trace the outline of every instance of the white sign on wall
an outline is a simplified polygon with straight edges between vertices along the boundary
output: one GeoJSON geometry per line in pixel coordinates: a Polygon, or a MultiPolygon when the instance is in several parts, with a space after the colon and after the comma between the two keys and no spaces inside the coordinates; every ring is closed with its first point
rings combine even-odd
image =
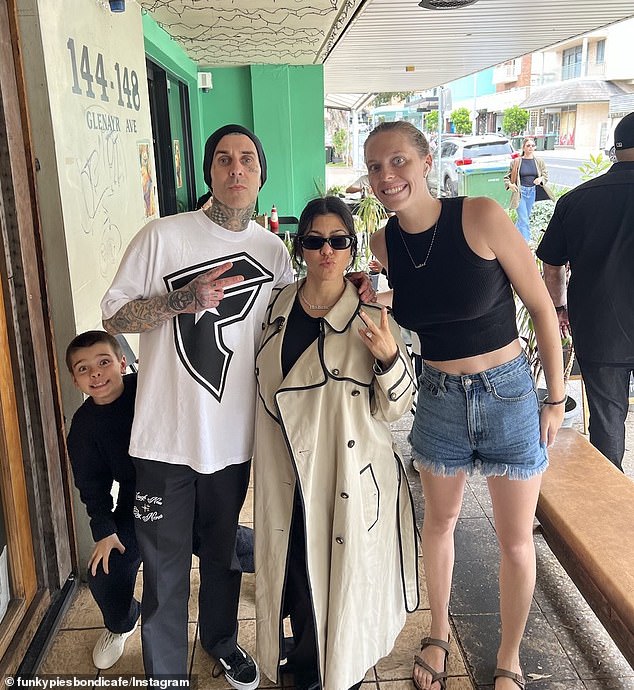
{"type": "Polygon", "coordinates": [[[63,219],[78,330],[94,327],[100,299],[110,283],[129,240],[150,219],[158,215],[158,208],[142,25],[139,5],[129,0],[124,13],[112,14],[106,3],[95,0],[40,0],[39,8],[45,64],[58,169],[63,219]]]}

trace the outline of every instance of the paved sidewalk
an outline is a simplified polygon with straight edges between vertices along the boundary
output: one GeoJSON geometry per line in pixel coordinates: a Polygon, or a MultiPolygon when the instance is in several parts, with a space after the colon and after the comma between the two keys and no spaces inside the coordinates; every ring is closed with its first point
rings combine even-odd
{"type": "MultiPolygon", "coordinates": [[[[537,583],[521,653],[523,669],[531,690],[634,690],[634,672],[556,559],[536,526],[535,539],[537,554],[537,583]]],[[[456,560],[450,607],[450,616],[457,643],[463,651],[469,676],[478,690],[490,689],[499,637],[497,567],[499,556],[491,505],[485,480],[478,476],[468,479],[462,510],[455,534],[456,560]]],[[[411,456],[406,439],[411,425],[411,418],[403,417],[393,429],[406,463],[419,520],[424,517],[424,499],[417,474],[411,467],[411,456]]],[[[627,420],[625,471],[634,480],[634,405],[627,420]]],[[[582,418],[580,408],[573,420],[573,426],[582,432],[582,418]]],[[[574,381],[569,384],[572,396],[580,396],[580,382],[574,381]]]]}

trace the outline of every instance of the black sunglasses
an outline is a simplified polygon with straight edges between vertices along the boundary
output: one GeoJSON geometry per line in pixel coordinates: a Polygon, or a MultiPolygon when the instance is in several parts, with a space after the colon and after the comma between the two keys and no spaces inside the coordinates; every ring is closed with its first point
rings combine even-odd
{"type": "Polygon", "coordinates": [[[333,250],[344,250],[349,248],[356,241],[356,237],[352,235],[335,235],[327,238],[315,235],[303,235],[298,238],[298,240],[302,248],[306,250],[321,250],[325,243],[328,243],[333,250]]]}

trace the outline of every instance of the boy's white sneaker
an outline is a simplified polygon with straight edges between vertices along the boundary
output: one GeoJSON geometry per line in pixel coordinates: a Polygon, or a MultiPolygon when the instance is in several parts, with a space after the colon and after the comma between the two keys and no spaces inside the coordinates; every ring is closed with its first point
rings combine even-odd
{"type": "Polygon", "coordinates": [[[133,634],[137,626],[136,622],[134,626],[130,631],[120,634],[112,632],[106,628],[98,639],[93,651],[93,663],[99,669],[103,670],[108,669],[114,665],[119,659],[123,653],[126,640],[133,634]]]}

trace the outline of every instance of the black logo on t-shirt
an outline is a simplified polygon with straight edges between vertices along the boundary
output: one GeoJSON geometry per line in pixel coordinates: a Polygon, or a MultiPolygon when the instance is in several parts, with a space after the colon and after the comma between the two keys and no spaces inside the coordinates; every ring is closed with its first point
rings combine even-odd
{"type": "MultiPolygon", "coordinates": [[[[273,281],[273,274],[248,254],[242,253],[234,255],[221,257],[171,274],[164,279],[169,291],[181,288],[199,275],[206,272],[223,263],[231,261],[234,266],[222,276],[244,275],[244,281],[225,290],[225,295],[218,307],[194,314],[181,314],[173,320],[174,326],[175,345],[179,356],[187,371],[220,402],[224,391],[230,363],[234,353],[225,344],[223,338],[223,329],[232,324],[244,320],[255,302],[263,284],[273,281]]],[[[244,332],[244,338],[253,339],[253,332],[244,332]]]]}

